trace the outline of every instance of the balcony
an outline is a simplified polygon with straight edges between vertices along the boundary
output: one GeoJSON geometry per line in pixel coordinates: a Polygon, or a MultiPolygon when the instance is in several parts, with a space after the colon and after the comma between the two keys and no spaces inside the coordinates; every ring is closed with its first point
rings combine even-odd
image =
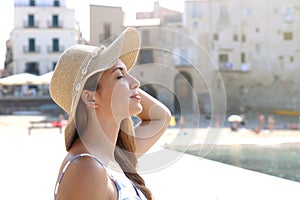
{"type": "Polygon", "coordinates": [[[53,21],[47,21],[47,27],[50,28],[63,28],[63,22],[61,21],[57,22],[53,21]]]}
{"type": "Polygon", "coordinates": [[[39,21],[23,21],[23,27],[26,28],[38,28],[39,26],[39,21]]]}
{"type": "Polygon", "coordinates": [[[249,63],[242,63],[238,66],[239,65],[233,65],[233,63],[231,62],[220,62],[218,66],[218,67],[220,71],[228,72],[232,71],[230,72],[247,72],[251,71],[251,64],[249,63]]]}
{"type": "Polygon", "coordinates": [[[233,70],[233,63],[231,62],[219,62],[219,65],[218,66],[220,70],[233,70]]]}
{"type": "Polygon", "coordinates": [[[48,46],[47,48],[47,52],[50,53],[61,53],[66,49],[62,46],[56,47],[57,46],[48,46]]]}
{"type": "Polygon", "coordinates": [[[23,46],[23,53],[40,53],[40,46],[23,46]]]}

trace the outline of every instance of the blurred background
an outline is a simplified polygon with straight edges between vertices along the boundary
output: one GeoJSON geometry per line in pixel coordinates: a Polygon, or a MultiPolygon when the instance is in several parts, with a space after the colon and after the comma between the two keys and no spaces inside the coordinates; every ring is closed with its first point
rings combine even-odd
{"type": "MultiPolygon", "coordinates": [[[[48,89],[52,74],[60,54],[69,47],[75,44],[87,44],[96,45],[108,41],[127,27],[136,27],[141,31],[142,45],[136,68],[131,72],[140,80],[142,88],[169,107],[174,119],[168,130],[187,128],[198,128],[202,131],[197,136],[207,132],[208,127],[223,128],[223,135],[230,143],[218,143],[206,158],[300,182],[299,130],[300,126],[300,80],[297,75],[300,71],[300,0],[230,0],[132,1],[108,1],[98,0],[82,1],[60,0],[7,0],[0,3],[1,13],[8,13],[1,19],[0,84],[0,105],[1,125],[6,127],[13,126],[11,116],[20,116],[26,126],[32,126],[32,115],[36,122],[49,123],[67,119],[67,115],[51,100],[48,89]]],[[[203,145],[204,141],[189,146],[187,153],[200,156],[198,149],[203,145]]],[[[164,147],[182,151],[187,150],[179,145],[167,145],[164,147]]]]}

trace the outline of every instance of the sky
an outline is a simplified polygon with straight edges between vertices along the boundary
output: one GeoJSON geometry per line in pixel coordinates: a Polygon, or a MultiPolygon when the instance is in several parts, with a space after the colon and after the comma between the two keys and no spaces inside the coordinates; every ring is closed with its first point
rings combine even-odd
{"type": "MultiPolygon", "coordinates": [[[[96,5],[117,6],[122,7],[125,12],[135,16],[135,12],[140,11],[153,11],[153,4],[154,0],[93,0],[66,0],[66,5],[67,7],[75,10],[75,15],[76,19],[79,23],[82,33],[83,37],[89,41],[89,5],[92,4],[96,5]]],[[[0,13],[4,13],[0,19],[0,24],[1,28],[0,35],[0,70],[4,67],[5,56],[6,46],[6,42],[10,37],[10,32],[12,31],[14,24],[14,0],[0,0],[0,13]]],[[[159,0],[160,6],[174,10],[182,12],[183,10],[183,4],[184,0],[159,0]]]]}

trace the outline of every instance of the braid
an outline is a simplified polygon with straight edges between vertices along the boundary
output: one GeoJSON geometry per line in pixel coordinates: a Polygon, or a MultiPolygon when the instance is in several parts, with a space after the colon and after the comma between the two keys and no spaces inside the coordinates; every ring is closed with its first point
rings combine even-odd
{"type": "Polygon", "coordinates": [[[134,131],[131,119],[127,118],[127,119],[123,120],[117,141],[117,146],[115,150],[115,158],[116,160],[120,165],[125,174],[147,198],[149,200],[153,200],[153,197],[151,191],[146,187],[144,179],[139,175],[136,169],[137,165],[137,159],[135,155],[136,149],[135,142],[134,131]]]}

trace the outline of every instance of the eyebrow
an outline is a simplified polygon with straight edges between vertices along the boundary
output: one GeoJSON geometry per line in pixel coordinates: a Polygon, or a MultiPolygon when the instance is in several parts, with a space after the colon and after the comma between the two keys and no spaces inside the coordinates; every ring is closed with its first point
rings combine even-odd
{"type": "Polygon", "coordinates": [[[122,67],[117,67],[113,69],[111,73],[116,72],[114,71],[119,70],[123,71],[125,69],[122,67]]]}

